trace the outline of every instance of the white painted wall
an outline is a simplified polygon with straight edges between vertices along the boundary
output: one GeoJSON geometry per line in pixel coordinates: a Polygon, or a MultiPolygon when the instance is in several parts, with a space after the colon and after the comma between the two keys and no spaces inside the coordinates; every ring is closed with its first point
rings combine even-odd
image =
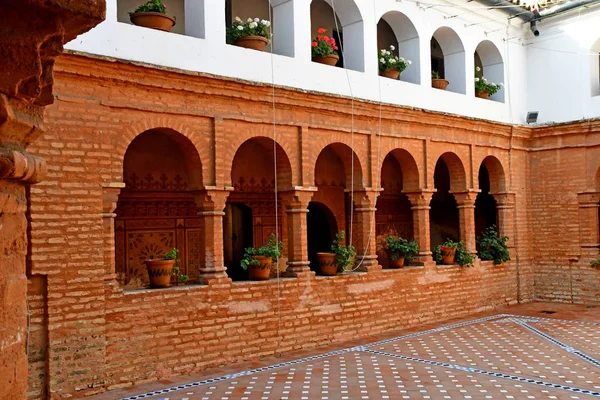
{"type": "MultiPolygon", "coordinates": [[[[591,75],[592,61],[587,53],[600,34],[600,12],[592,12],[577,18],[571,17],[561,19],[554,28],[547,22],[540,24],[541,37],[525,46],[528,28],[515,18],[507,25],[505,13],[495,10],[468,12],[458,9],[420,7],[414,2],[390,0],[325,0],[335,8],[346,40],[345,57],[349,70],[312,63],[310,57],[311,25],[311,0],[271,0],[275,17],[275,54],[254,51],[225,44],[225,0],[183,0],[185,11],[185,36],[138,27],[117,20],[117,0],[107,0],[107,20],[66,45],[68,49],[163,66],[303,89],[390,103],[504,122],[523,123],[527,110],[538,110],[542,121],[564,121],[587,117],[600,116],[600,96],[591,97],[591,75]],[[415,30],[410,34],[412,67],[419,71],[403,72],[412,82],[396,81],[378,76],[377,55],[377,23],[382,16],[393,11],[400,12],[412,22],[415,30]],[[450,27],[460,39],[464,53],[448,56],[465,59],[452,79],[461,94],[430,88],[430,38],[439,27],[450,27]],[[504,72],[499,71],[497,59],[485,66],[494,77],[503,76],[505,88],[495,102],[474,97],[474,52],[485,39],[496,47],[503,62],[504,72]],[[415,63],[416,53],[420,62],[415,63]]],[[[397,36],[406,28],[394,25],[395,18],[387,19],[397,36]]],[[[480,4],[461,2],[469,6],[480,4]]]]}
{"type": "Polygon", "coordinates": [[[600,99],[598,87],[598,41],[600,37],[600,7],[587,11],[575,12],[562,17],[556,17],[538,23],[539,37],[528,36],[523,46],[527,52],[527,68],[528,100],[525,112],[530,111],[539,111],[538,123],[560,122],[600,117],[600,99]]]}

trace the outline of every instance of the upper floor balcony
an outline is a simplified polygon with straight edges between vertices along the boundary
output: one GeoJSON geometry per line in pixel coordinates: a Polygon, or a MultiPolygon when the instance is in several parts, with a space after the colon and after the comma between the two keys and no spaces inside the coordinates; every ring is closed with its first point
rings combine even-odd
{"type": "Polygon", "coordinates": [[[289,87],[462,115],[503,122],[523,122],[525,115],[525,96],[521,86],[513,83],[525,81],[525,49],[520,45],[505,39],[509,35],[522,33],[521,23],[512,27],[489,16],[474,19],[450,18],[451,14],[420,6],[416,2],[387,0],[163,0],[169,14],[177,18],[171,33],[132,25],[128,14],[144,0],[107,0],[107,17],[105,22],[66,45],[69,49],[155,65],[289,87]],[[239,47],[226,43],[227,30],[236,16],[272,20],[273,39],[264,52],[239,47]],[[311,42],[319,28],[325,28],[339,43],[340,60],[336,66],[328,66],[311,61],[311,42]],[[394,53],[413,62],[396,80],[379,76],[378,51],[394,46],[394,53]],[[488,99],[476,98],[474,77],[477,66],[489,81],[503,84],[502,89],[488,99]],[[447,90],[432,88],[431,76],[433,69],[450,82],[447,90]]]}

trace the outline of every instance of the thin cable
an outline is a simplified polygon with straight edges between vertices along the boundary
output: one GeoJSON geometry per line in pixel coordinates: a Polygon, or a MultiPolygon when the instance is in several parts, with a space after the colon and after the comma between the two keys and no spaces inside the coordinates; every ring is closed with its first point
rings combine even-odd
{"type": "MultiPolygon", "coordinates": [[[[275,88],[274,65],[274,50],[272,14],[271,0],[269,0],[269,32],[271,36],[271,54],[270,58],[271,64],[272,98],[273,132],[273,151],[274,173],[274,192],[275,214],[275,228],[276,246],[279,242],[279,231],[278,208],[278,192],[277,169],[277,160],[276,121],[275,88]]],[[[277,287],[277,312],[278,320],[277,337],[278,337],[275,355],[279,353],[281,342],[281,298],[279,260],[278,258],[276,261],[277,287]]]]}
{"type": "MultiPolygon", "coordinates": [[[[352,245],[353,225],[353,221],[354,205],[353,201],[354,197],[354,130],[354,98],[350,79],[348,70],[346,66],[346,58],[344,52],[343,40],[340,40],[340,50],[342,55],[343,63],[351,98],[351,188],[350,197],[351,195],[350,204],[350,221],[348,241],[348,246],[352,245]]],[[[331,6],[337,33],[341,33],[337,20],[337,15],[335,11],[335,1],[331,0],[331,6]]]]}

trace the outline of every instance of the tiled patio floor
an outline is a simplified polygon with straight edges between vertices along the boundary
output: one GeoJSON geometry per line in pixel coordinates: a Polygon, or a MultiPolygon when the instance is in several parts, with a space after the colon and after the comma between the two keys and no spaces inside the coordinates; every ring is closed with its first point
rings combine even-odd
{"type": "Polygon", "coordinates": [[[272,358],[211,371],[104,394],[97,399],[167,399],[171,400],[256,399],[454,399],[600,399],[600,306],[594,307],[540,303],[532,303],[498,310],[493,312],[405,331],[399,331],[337,346],[279,358],[272,358]],[[546,315],[545,310],[555,311],[546,315]]]}

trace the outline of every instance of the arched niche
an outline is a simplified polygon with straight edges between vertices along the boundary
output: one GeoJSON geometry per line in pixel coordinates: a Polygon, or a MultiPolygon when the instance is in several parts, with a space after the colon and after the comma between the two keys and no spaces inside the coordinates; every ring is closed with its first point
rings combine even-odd
{"type": "Polygon", "coordinates": [[[449,85],[446,90],[457,93],[466,94],[466,80],[465,51],[462,41],[454,30],[448,27],[441,27],[436,30],[432,36],[431,43],[432,71],[438,67],[441,77],[449,81],[449,85]]]}
{"type": "MultiPolygon", "coordinates": [[[[488,40],[484,40],[478,45],[474,54],[474,65],[481,68],[483,76],[491,83],[500,84],[501,82],[504,86],[504,64],[502,56],[500,52],[494,43],[488,40]]],[[[504,102],[505,98],[505,90],[503,86],[497,93],[489,97],[490,100],[504,102]]]]}
{"type": "Polygon", "coordinates": [[[413,62],[400,74],[400,80],[418,84],[421,82],[420,71],[420,44],[418,32],[410,19],[404,14],[398,11],[390,11],[383,15],[379,21],[377,27],[378,52],[382,49],[388,49],[392,44],[396,48],[395,55],[402,57],[413,62]]]}

